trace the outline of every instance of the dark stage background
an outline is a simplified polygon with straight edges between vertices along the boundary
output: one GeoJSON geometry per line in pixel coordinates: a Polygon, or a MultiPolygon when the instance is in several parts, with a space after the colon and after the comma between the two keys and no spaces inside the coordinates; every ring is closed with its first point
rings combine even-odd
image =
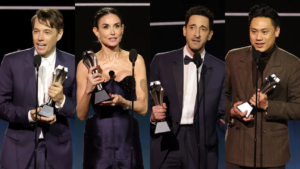
{"type": "MultiPolygon", "coordinates": [[[[2,62],[3,56],[8,53],[33,47],[32,35],[31,22],[31,18],[37,10],[33,9],[28,9],[24,10],[20,9],[21,10],[0,10],[1,22],[0,32],[2,33],[1,38],[0,47],[0,62],[2,62]]],[[[75,11],[73,10],[60,10],[64,18],[64,26],[65,24],[64,33],[62,38],[57,44],[57,48],[64,51],[69,53],[74,54],[74,45],[75,37],[74,39],[75,11]]],[[[2,143],[5,131],[8,124],[6,121],[0,120],[0,150],[2,147],[2,143]]],[[[55,6],[59,3],[49,2],[45,2],[41,1],[38,3],[21,3],[26,6],[33,5],[37,6],[38,5],[42,6],[47,5],[55,6]]],[[[13,1],[4,1],[6,2],[1,2],[0,6],[3,5],[13,5],[17,3],[13,1]]],[[[75,120],[69,119],[71,130],[74,136],[74,126],[75,120]]],[[[74,3],[70,5],[70,2],[66,1],[58,5],[67,5],[74,6],[74,3]]],[[[74,148],[74,141],[73,143],[73,150],[74,148]]]]}
{"type": "MultiPolygon", "coordinates": [[[[248,16],[227,16],[231,13],[241,13],[248,14],[250,8],[256,4],[265,4],[273,8],[279,13],[296,13],[299,15],[300,11],[300,0],[288,0],[284,1],[278,0],[258,0],[254,1],[226,0],[226,52],[232,49],[251,45],[249,38],[248,16]]],[[[300,35],[299,30],[300,16],[282,16],[281,19],[281,28],[279,38],[277,38],[276,43],[279,47],[299,57],[300,57],[300,50],[299,52],[300,41],[299,43],[300,35]]],[[[287,169],[296,169],[300,168],[300,145],[299,147],[300,139],[300,121],[289,121],[289,139],[291,154],[291,158],[290,162],[286,166],[287,169]]]]}
{"type": "MultiPolygon", "coordinates": [[[[163,3],[160,1],[155,0],[151,0],[151,5],[150,9],[151,17],[151,23],[164,22],[176,22],[185,20],[185,14],[188,9],[193,6],[202,5],[207,7],[213,12],[215,16],[215,20],[225,20],[225,1],[221,0],[183,1],[172,1],[169,3],[163,3]]],[[[171,25],[167,26],[151,26],[151,61],[156,53],[169,51],[181,48],[186,44],[186,41],[182,29],[184,25],[171,25]]],[[[207,43],[205,48],[206,52],[207,52],[224,61],[225,55],[225,26],[224,22],[219,24],[214,24],[214,34],[211,40],[207,43]]],[[[225,169],[225,144],[224,135],[217,126],[219,141],[219,169],[225,169]]]]}
{"type": "MultiPolygon", "coordinates": [[[[122,40],[120,44],[121,48],[127,51],[130,51],[130,49],[135,48],[138,52],[144,58],[147,70],[148,71],[149,60],[150,56],[150,25],[149,27],[150,19],[150,6],[115,6],[113,5],[107,5],[113,7],[117,9],[121,14],[125,27],[123,36],[122,40]]],[[[101,48],[101,44],[97,42],[97,38],[92,31],[93,27],[93,22],[94,16],[97,11],[104,6],[98,5],[91,6],[87,7],[83,6],[80,2],[76,2],[76,10],[75,14],[76,18],[75,29],[75,33],[76,39],[75,44],[76,48],[75,52],[76,56],[76,64],[82,59],[82,55],[83,51],[92,49],[96,54],[101,48]]],[[[135,116],[139,122],[141,145],[142,143],[143,160],[145,169],[150,169],[150,142],[149,144],[150,136],[150,126],[149,122],[150,116],[150,112],[148,111],[145,117],[135,114],[135,116]]],[[[75,160],[75,169],[81,169],[83,162],[83,137],[84,131],[85,121],[81,121],[76,117],[75,127],[77,132],[74,135],[74,141],[77,148],[74,152],[75,160]]],[[[88,116],[95,114],[93,110],[90,106],[90,111],[88,116]]],[[[106,2],[112,3],[110,0],[106,2]]],[[[96,2],[94,1],[90,0],[90,2],[96,2]]],[[[135,1],[128,1],[131,2],[137,2],[135,1]]],[[[105,3],[102,0],[101,3],[105,3]]]]}

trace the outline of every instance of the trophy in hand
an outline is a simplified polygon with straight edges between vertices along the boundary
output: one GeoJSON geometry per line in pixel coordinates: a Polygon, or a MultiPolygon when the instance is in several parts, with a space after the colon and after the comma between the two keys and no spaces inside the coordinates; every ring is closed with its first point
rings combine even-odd
{"type": "MultiPolygon", "coordinates": [[[[59,64],[55,70],[54,70],[53,74],[52,83],[53,83],[57,82],[62,85],[65,81],[67,78],[68,72],[68,68],[60,65],[59,64]]],[[[49,100],[43,105],[41,106],[43,107],[41,111],[37,113],[39,114],[39,115],[47,117],[52,117],[54,114],[54,108],[52,107],[53,101],[49,96],[49,100]]]]}
{"type": "MultiPolygon", "coordinates": [[[[90,68],[98,65],[98,60],[96,56],[95,56],[93,51],[87,51],[83,52],[83,57],[82,55],[84,65],[88,68],[86,69],[90,69],[90,68]]],[[[94,104],[98,104],[104,101],[110,100],[111,98],[108,94],[104,89],[101,84],[97,84],[99,85],[96,85],[97,91],[95,94],[94,104]]],[[[98,69],[95,69],[93,72],[93,74],[96,73],[98,73],[98,69]]]]}
{"type": "MultiPolygon", "coordinates": [[[[154,101],[155,105],[159,105],[162,106],[163,104],[163,95],[164,91],[161,85],[160,81],[155,81],[150,83],[150,93],[154,101]]],[[[170,132],[170,129],[166,121],[164,120],[160,120],[162,121],[158,121],[156,124],[155,134],[159,134],[167,132],[170,132]]]]}
{"type": "MultiPolygon", "coordinates": [[[[274,74],[271,75],[266,78],[265,77],[265,82],[263,84],[260,91],[264,94],[267,94],[274,90],[276,87],[276,83],[277,85],[280,81],[280,79],[274,74]]],[[[237,106],[238,110],[242,112],[248,111],[246,117],[247,119],[250,115],[252,110],[253,110],[253,106],[248,102],[246,102],[242,104],[237,106]]]]}

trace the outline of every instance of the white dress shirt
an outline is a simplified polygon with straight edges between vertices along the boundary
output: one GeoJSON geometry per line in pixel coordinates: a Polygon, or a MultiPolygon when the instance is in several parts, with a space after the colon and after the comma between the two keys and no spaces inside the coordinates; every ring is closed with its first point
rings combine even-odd
{"type": "MultiPolygon", "coordinates": [[[[185,65],[183,61],[184,67],[184,74],[183,93],[183,106],[181,119],[180,124],[184,125],[187,124],[193,124],[195,107],[197,92],[197,88],[196,65],[192,62],[186,65],[185,65]]],[[[188,52],[187,50],[187,46],[185,46],[183,52],[183,58],[186,56],[193,58],[188,52]]],[[[204,62],[205,50],[205,48],[204,50],[201,54],[201,57],[204,62]]],[[[200,76],[203,63],[199,68],[199,72],[198,76],[200,81],[200,76]]]]}
{"type": "MultiPolygon", "coordinates": [[[[40,106],[46,103],[50,98],[48,94],[48,90],[51,84],[52,84],[53,76],[53,72],[55,68],[56,56],[56,49],[49,57],[45,58],[42,57],[41,64],[39,68],[38,85],[38,105],[40,106]]],[[[65,97],[64,95],[64,99],[61,105],[60,106],[57,102],[55,105],[55,107],[59,110],[62,108],[65,102],[65,97]]],[[[29,123],[30,122],[34,122],[34,121],[31,117],[30,113],[31,109],[28,114],[29,123]]],[[[43,137],[43,133],[41,131],[39,138],[40,139],[44,138],[43,137]]],[[[38,54],[37,53],[35,50],[34,55],[38,54]]]]}

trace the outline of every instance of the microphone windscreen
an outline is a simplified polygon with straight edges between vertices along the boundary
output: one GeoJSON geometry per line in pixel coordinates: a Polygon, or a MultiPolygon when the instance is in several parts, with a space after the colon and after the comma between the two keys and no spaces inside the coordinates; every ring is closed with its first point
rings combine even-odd
{"type": "Polygon", "coordinates": [[[136,61],[137,57],[138,54],[136,49],[131,49],[129,55],[129,60],[134,63],[136,61]]]}
{"type": "Polygon", "coordinates": [[[261,52],[259,50],[255,50],[253,54],[253,59],[256,61],[261,59],[261,52]]]}
{"type": "Polygon", "coordinates": [[[111,71],[110,69],[109,74],[111,78],[115,75],[115,72],[112,70],[111,71]]]}
{"type": "Polygon", "coordinates": [[[39,67],[41,64],[41,56],[38,54],[34,56],[33,64],[35,67],[39,67]]]}
{"type": "Polygon", "coordinates": [[[193,61],[195,64],[198,69],[201,65],[202,63],[202,61],[200,53],[196,52],[198,53],[194,53],[193,57],[193,61]]]}

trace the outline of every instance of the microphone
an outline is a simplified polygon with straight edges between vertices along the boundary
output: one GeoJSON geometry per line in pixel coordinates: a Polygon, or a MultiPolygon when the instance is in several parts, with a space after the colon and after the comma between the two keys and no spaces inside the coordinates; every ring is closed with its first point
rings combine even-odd
{"type": "Polygon", "coordinates": [[[253,59],[254,59],[256,63],[259,63],[259,61],[261,58],[261,52],[259,50],[255,50],[253,55],[253,59]]]}
{"type": "Polygon", "coordinates": [[[39,67],[41,64],[41,56],[38,54],[34,56],[34,59],[33,64],[36,68],[40,68],[39,67]]]}
{"type": "Polygon", "coordinates": [[[198,69],[201,65],[203,61],[202,60],[200,53],[194,53],[193,57],[193,61],[195,64],[197,68],[198,69]]]}
{"type": "Polygon", "coordinates": [[[131,49],[129,55],[129,59],[132,63],[134,67],[135,62],[137,58],[137,56],[138,54],[136,49],[131,49]]]}
{"type": "Polygon", "coordinates": [[[112,70],[110,70],[109,73],[110,77],[113,78],[115,74],[116,73],[112,70]]]}

